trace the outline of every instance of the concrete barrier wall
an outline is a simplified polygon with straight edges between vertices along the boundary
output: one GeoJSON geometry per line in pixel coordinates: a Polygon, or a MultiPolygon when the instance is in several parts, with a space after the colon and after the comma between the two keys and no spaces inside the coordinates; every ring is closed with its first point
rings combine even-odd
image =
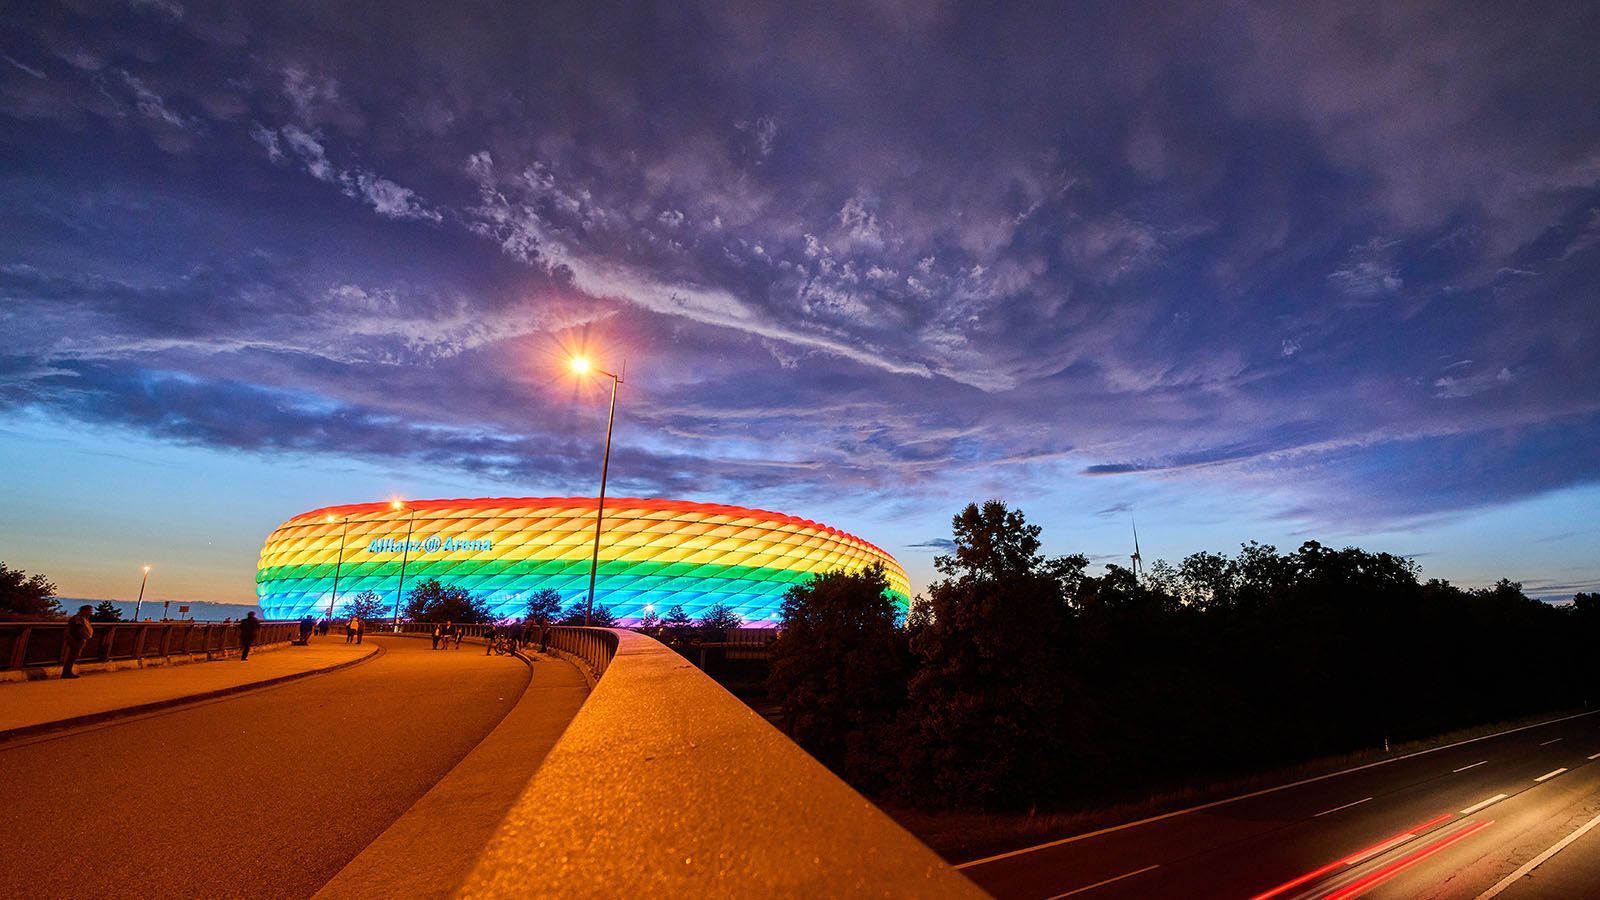
{"type": "MultiPolygon", "coordinates": [[[[589,697],[504,820],[460,892],[473,897],[574,896],[980,897],[984,894],[924,845],[680,655],[647,636],[623,630],[570,628],[557,641],[564,646],[588,633],[613,636],[616,647],[589,697]]],[[[610,643],[601,639],[567,651],[574,654],[610,643]]]]}

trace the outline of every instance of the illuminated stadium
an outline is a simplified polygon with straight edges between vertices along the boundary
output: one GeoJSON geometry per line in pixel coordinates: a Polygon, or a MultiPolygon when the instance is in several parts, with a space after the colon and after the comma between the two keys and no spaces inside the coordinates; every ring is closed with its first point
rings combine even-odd
{"type": "MultiPolygon", "coordinates": [[[[522,616],[530,593],[548,587],[561,593],[563,607],[587,595],[595,526],[595,498],[489,498],[368,503],[329,507],[294,516],[274,530],[263,547],[257,577],[257,597],[267,619],[326,615],[332,600],[337,611],[361,591],[374,591],[391,611],[404,578],[404,592],[425,578],[466,589],[486,601],[496,618],[522,616]]],[[[675,604],[695,618],[720,600],[752,626],[775,625],[785,591],[819,573],[841,569],[855,571],[882,562],[895,601],[904,609],[910,588],[900,563],[876,546],[839,530],[802,518],[740,507],[669,500],[606,499],[595,598],[624,624],[635,624],[649,609],[662,616],[675,604]]]]}

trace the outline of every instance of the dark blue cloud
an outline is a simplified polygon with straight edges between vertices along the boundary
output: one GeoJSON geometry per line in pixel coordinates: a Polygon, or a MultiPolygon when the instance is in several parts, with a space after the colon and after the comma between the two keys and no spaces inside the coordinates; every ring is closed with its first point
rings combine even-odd
{"type": "Polygon", "coordinates": [[[1492,5],[1122,6],[1043,11],[986,4],[505,4],[499,7],[223,3],[33,6],[0,30],[0,216],[0,324],[11,338],[0,371],[0,403],[212,447],[428,460],[506,481],[561,483],[581,471],[572,390],[552,373],[559,350],[587,341],[630,360],[626,477],[639,492],[852,490],[892,498],[1002,466],[1040,492],[1085,475],[1275,484],[1291,493],[1271,513],[1370,525],[1473,509],[1596,479],[1591,447],[1600,395],[1592,285],[1600,271],[1600,123],[1596,8],[1576,3],[1507,21],[1492,5]]]}

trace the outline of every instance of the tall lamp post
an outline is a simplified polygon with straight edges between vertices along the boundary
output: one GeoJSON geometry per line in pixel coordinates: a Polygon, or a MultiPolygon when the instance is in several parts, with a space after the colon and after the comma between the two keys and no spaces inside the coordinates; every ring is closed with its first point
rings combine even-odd
{"type": "MultiPolygon", "coordinates": [[[[337,553],[335,574],[329,604],[327,619],[331,626],[334,616],[338,585],[342,563],[342,558],[349,518],[348,514],[343,519],[337,553]]],[[[331,523],[337,518],[330,513],[326,518],[327,522],[331,523]]]]}
{"type": "Polygon", "coordinates": [[[142,599],[148,579],[148,576],[152,567],[147,564],[142,567],[143,574],[133,617],[133,621],[137,622],[142,604],[142,599]]]}
{"type": "MultiPolygon", "coordinates": [[[[414,523],[415,509],[410,509],[407,532],[403,549],[402,564],[399,576],[393,619],[393,633],[400,633],[400,614],[406,566],[408,560],[410,539],[414,523]]],[[[391,507],[396,510],[409,508],[399,500],[391,501],[391,507]]]]}
{"type": "Polygon", "coordinates": [[[601,479],[597,507],[589,586],[585,612],[585,627],[590,624],[594,600],[603,517],[603,512],[609,463],[609,456],[618,389],[624,379],[619,375],[594,367],[586,357],[577,356],[572,359],[570,364],[573,371],[580,376],[593,371],[613,380],[603,456],[601,479]]]}

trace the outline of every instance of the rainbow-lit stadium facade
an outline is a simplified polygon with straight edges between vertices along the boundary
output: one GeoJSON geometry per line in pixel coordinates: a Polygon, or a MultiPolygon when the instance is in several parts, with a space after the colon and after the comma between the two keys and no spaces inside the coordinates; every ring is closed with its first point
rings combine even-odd
{"type": "MultiPolygon", "coordinates": [[[[387,502],[324,507],[293,517],[274,530],[263,547],[257,577],[257,597],[267,619],[326,615],[333,601],[336,613],[359,592],[374,591],[392,609],[403,576],[405,592],[424,578],[467,589],[486,601],[497,618],[521,616],[530,592],[548,587],[561,593],[564,606],[587,596],[594,536],[595,498],[487,498],[409,501],[399,508],[387,502]]],[[[670,500],[608,498],[605,505],[595,602],[607,606],[623,625],[635,624],[649,609],[662,616],[675,604],[695,618],[719,600],[731,607],[751,626],[776,625],[785,591],[821,572],[883,564],[894,599],[905,608],[910,588],[904,569],[892,556],[862,539],[807,519],[741,507],[670,500]]]]}

